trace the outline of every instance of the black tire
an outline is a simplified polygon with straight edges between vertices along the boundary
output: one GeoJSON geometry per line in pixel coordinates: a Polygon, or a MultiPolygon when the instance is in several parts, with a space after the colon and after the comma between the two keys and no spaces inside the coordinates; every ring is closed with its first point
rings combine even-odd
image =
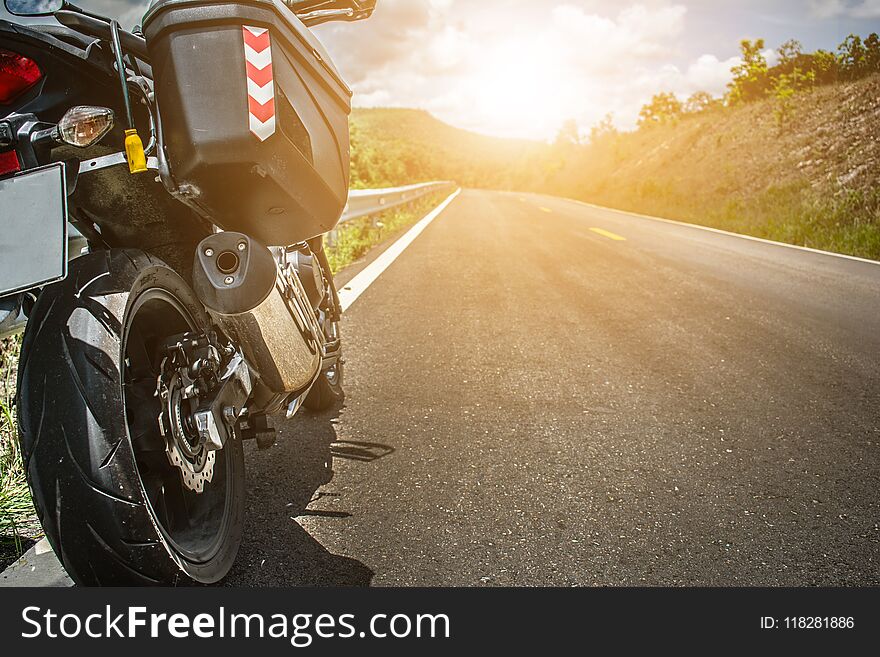
{"type": "MultiPolygon", "coordinates": [[[[340,354],[336,364],[328,370],[322,371],[306,398],[304,406],[313,412],[322,412],[330,409],[340,404],[344,399],[344,362],[340,354]]],[[[319,321],[324,329],[325,337],[329,340],[336,340],[340,338],[340,324],[338,320],[341,315],[341,309],[338,305],[339,301],[333,279],[322,240],[310,244],[323,269],[326,292],[325,301],[319,312],[319,321]]]]}
{"type": "Polygon", "coordinates": [[[44,290],[31,312],[23,344],[18,377],[20,438],[30,489],[46,535],[71,578],[80,585],[139,585],[217,582],[227,574],[235,558],[241,538],[244,512],[244,468],[241,441],[236,435],[216,454],[217,464],[209,496],[197,501],[196,525],[189,510],[170,522],[171,493],[144,485],[155,475],[144,464],[147,455],[159,463],[149,421],[136,416],[141,408],[147,416],[152,413],[150,395],[139,395],[146,379],[123,386],[124,377],[132,376],[135,349],[147,355],[146,317],[156,324],[167,321],[167,337],[191,329],[203,330],[211,327],[206,313],[186,283],[164,263],[138,250],[116,250],[92,254],[73,261],[67,279],[44,290]],[[129,329],[136,325],[137,339],[129,337],[129,329]],[[144,452],[142,445],[152,441],[152,452],[144,452]],[[164,516],[154,509],[165,503],[164,516]],[[189,534],[179,527],[189,522],[189,534]]]}
{"type": "Polygon", "coordinates": [[[312,411],[319,412],[325,411],[344,401],[343,378],[344,366],[341,358],[331,371],[322,371],[306,398],[304,406],[312,411]]]}

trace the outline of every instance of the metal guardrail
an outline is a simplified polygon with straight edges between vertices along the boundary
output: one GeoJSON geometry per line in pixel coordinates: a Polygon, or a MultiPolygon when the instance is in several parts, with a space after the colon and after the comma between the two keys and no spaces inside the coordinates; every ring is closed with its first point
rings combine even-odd
{"type": "Polygon", "coordinates": [[[381,213],[405,205],[429,194],[456,187],[455,183],[450,181],[439,181],[385,189],[359,190],[352,190],[349,195],[348,203],[343,213],[340,224],[353,220],[381,213]]]}
{"type": "MultiPolygon", "coordinates": [[[[375,217],[383,212],[403,206],[431,194],[447,189],[451,191],[456,187],[456,183],[449,181],[436,181],[392,188],[361,190],[350,190],[348,201],[338,225],[371,216],[375,217]]],[[[333,229],[325,238],[327,245],[331,247],[335,245],[337,240],[337,230],[333,229]]]]}
{"type": "MultiPolygon", "coordinates": [[[[456,184],[450,181],[439,181],[393,188],[366,190],[352,190],[349,195],[348,203],[340,220],[340,224],[366,217],[375,216],[389,210],[403,206],[433,193],[455,188],[456,184]]],[[[27,318],[17,309],[11,312],[0,309],[0,339],[23,331],[27,318]]],[[[69,240],[69,258],[79,256],[85,244],[84,239],[71,225],[69,240]]],[[[327,238],[329,244],[335,244],[336,231],[334,229],[327,238]]]]}

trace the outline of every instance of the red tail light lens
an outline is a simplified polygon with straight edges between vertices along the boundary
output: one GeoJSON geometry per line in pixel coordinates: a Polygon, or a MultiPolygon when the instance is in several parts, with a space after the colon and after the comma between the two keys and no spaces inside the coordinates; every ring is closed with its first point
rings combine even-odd
{"type": "Polygon", "coordinates": [[[6,152],[0,152],[0,175],[3,175],[20,171],[20,164],[15,151],[8,151],[6,152]]]}
{"type": "Polygon", "coordinates": [[[38,82],[42,77],[42,73],[36,63],[28,57],[6,50],[0,49],[0,104],[7,104],[38,82]]]}

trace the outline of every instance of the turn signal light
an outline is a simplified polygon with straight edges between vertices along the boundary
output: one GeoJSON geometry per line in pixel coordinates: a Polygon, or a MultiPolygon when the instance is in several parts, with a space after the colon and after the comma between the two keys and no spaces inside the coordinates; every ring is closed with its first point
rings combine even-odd
{"type": "Polygon", "coordinates": [[[113,126],[114,118],[113,111],[109,108],[90,106],[76,106],[67,111],[60,121],[58,127],[61,138],[65,143],[79,147],[87,147],[97,142],[106,135],[113,126]]]}
{"type": "Polygon", "coordinates": [[[43,77],[42,73],[36,63],[28,57],[0,48],[0,104],[8,104],[34,85],[43,77]]]}

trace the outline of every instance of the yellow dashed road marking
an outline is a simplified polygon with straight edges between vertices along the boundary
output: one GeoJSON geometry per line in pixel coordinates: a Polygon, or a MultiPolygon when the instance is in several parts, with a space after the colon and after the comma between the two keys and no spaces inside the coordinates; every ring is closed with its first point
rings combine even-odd
{"type": "Polygon", "coordinates": [[[550,214],[552,214],[552,210],[548,209],[550,208],[543,207],[538,208],[543,212],[550,214]]]}
{"type": "Polygon", "coordinates": [[[597,234],[612,240],[617,241],[626,241],[626,238],[611,232],[599,228],[590,228],[591,231],[597,234]]]}

